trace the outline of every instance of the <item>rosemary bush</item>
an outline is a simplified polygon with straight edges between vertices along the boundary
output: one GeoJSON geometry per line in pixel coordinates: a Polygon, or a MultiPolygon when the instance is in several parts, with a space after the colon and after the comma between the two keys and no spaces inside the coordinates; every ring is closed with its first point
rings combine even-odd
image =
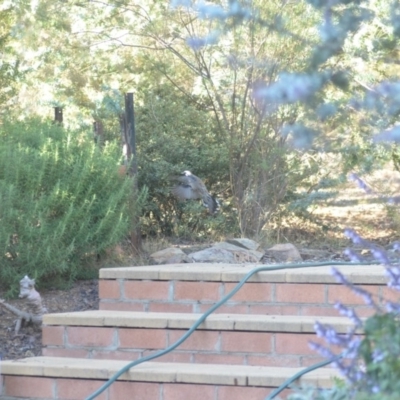
{"type": "Polygon", "coordinates": [[[140,206],[130,204],[132,192],[132,181],[118,175],[119,149],[107,143],[100,149],[86,133],[65,131],[62,127],[36,121],[29,121],[24,123],[3,124],[0,131],[0,264],[0,285],[8,290],[8,294],[14,294],[21,276],[28,274],[37,280],[40,287],[46,284],[64,284],[79,277],[89,276],[97,256],[117,243],[128,233],[133,214],[140,206]]]}

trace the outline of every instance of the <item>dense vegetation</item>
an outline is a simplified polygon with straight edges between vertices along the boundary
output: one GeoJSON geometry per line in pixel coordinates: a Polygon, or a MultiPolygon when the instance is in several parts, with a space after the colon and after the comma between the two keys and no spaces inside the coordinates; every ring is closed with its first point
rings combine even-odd
{"type": "Polygon", "coordinates": [[[279,226],[283,218],[294,214],[308,219],[308,208],[315,199],[332,195],[324,190],[343,181],[347,171],[353,168],[368,170],[391,157],[390,151],[377,150],[370,140],[373,130],[389,126],[394,116],[373,116],[348,105],[352,96],[368,93],[366,89],[380,79],[389,78],[398,72],[390,57],[396,51],[394,33],[383,23],[392,10],[385,1],[370,1],[361,8],[357,2],[342,6],[337,1],[329,23],[324,23],[323,2],[315,8],[306,2],[257,1],[250,3],[230,2],[226,9],[217,5],[203,6],[199,3],[176,2],[94,1],[90,2],[70,1],[60,10],[55,2],[44,0],[37,2],[16,0],[3,4],[0,15],[2,26],[0,46],[5,57],[0,72],[0,115],[21,119],[32,115],[51,116],[53,106],[63,106],[66,126],[90,131],[93,120],[101,121],[105,127],[105,139],[120,144],[118,117],[123,109],[123,93],[134,91],[138,140],[139,186],[148,188],[149,196],[143,211],[142,230],[144,235],[176,235],[193,239],[228,234],[262,236],[279,226]],[[195,204],[178,204],[169,196],[170,176],[187,168],[204,179],[212,192],[222,200],[223,212],[215,219],[200,217],[195,204]],[[262,96],[269,84],[274,91],[262,96]],[[336,28],[343,25],[343,33],[336,28]]]}
{"type": "MultiPolygon", "coordinates": [[[[134,92],[135,96],[139,188],[149,194],[140,211],[141,233],[148,237],[159,235],[193,239],[207,239],[226,235],[272,236],[285,219],[293,215],[310,219],[309,208],[316,199],[327,198],[335,193],[330,188],[344,181],[348,171],[368,172],[390,159],[398,166],[397,146],[383,147],[373,143],[372,136],[393,125],[399,110],[398,100],[381,89],[373,89],[378,82],[396,77],[398,73],[397,56],[398,12],[395,6],[382,0],[360,1],[315,1],[283,2],[279,0],[206,4],[186,1],[160,2],[151,0],[143,2],[113,0],[84,3],[77,0],[66,2],[61,10],[54,1],[13,0],[0,5],[0,48],[3,56],[0,67],[0,118],[4,130],[19,131],[17,121],[32,118],[50,119],[55,105],[64,109],[65,138],[71,129],[87,133],[81,146],[89,146],[93,120],[104,125],[104,152],[121,146],[119,119],[124,107],[124,92],[134,92]],[[202,214],[197,203],[178,204],[170,195],[171,177],[186,168],[204,179],[210,190],[222,202],[222,212],[215,218],[202,214]]],[[[30,147],[25,135],[20,134],[21,147],[30,147]]],[[[116,149],[112,161],[118,164],[121,160],[116,149]]],[[[39,137],[42,128],[36,121],[35,126],[39,137]]],[[[100,158],[107,157],[98,149],[100,158]]]]}
{"type": "MultiPolygon", "coordinates": [[[[0,282],[12,292],[21,276],[27,273],[43,282],[56,283],[90,275],[92,267],[105,251],[127,237],[139,215],[142,233],[148,237],[164,235],[200,239],[239,234],[257,237],[280,227],[283,219],[291,215],[309,218],[308,209],[316,199],[334,194],[323,191],[343,182],[348,171],[360,186],[368,189],[356,173],[367,173],[390,160],[399,171],[399,134],[400,94],[399,75],[400,3],[383,0],[231,1],[210,3],[175,0],[170,3],[153,0],[107,0],[55,2],[51,0],[10,0],[0,5],[0,244],[0,282]],[[203,216],[197,203],[179,204],[170,195],[171,176],[187,168],[203,178],[209,188],[222,201],[222,211],[217,217],[203,216]],[[119,119],[123,110],[124,92],[135,92],[139,197],[133,190],[133,179],[118,173],[122,158],[119,119]],[[64,107],[64,128],[47,122],[54,106],[64,107]],[[93,120],[104,125],[104,139],[94,144],[92,132],[93,120]]],[[[347,383],[328,391],[297,394],[297,399],[391,399],[398,390],[398,349],[385,345],[398,343],[398,308],[391,303],[389,313],[381,309],[366,325],[366,338],[360,346],[343,345],[353,350],[347,383]],[[365,364],[365,371],[359,370],[359,359],[365,364]],[[352,383],[351,374],[363,377],[352,383]]],[[[393,286],[399,288],[400,272],[378,254],[377,259],[389,268],[393,286]]]]}
{"type": "Polygon", "coordinates": [[[38,280],[43,287],[47,283],[64,285],[74,279],[96,276],[95,262],[105,251],[123,240],[130,230],[134,212],[140,210],[140,204],[132,204],[132,181],[118,174],[119,149],[114,144],[108,144],[99,149],[85,133],[74,131],[66,131],[58,126],[29,120],[22,123],[3,123],[0,132],[0,241],[1,245],[0,262],[0,283],[11,292],[17,289],[19,280],[26,274],[38,280]]]}

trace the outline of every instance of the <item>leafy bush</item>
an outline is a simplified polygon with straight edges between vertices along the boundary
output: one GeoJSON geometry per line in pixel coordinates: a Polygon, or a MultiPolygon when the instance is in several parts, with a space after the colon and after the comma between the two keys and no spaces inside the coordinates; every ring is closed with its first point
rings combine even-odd
{"type": "Polygon", "coordinates": [[[220,143],[214,129],[212,118],[198,108],[199,104],[192,103],[168,85],[160,85],[156,93],[149,91],[141,95],[143,105],[136,106],[138,166],[139,170],[138,179],[139,187],[148,187],[148,198],[143,210],[141,221],[141,232],[147,236],[164,235],[194,240],[228,233],[237,230],[236,214],[224,200],[229,200],[229,167],[228,156],[225,146],[220,143]],[[223,203],[223,211],[216,217],[208,215],[198,201],[180,203],[171,194],[171,188],[174,183],[173,177],[185,171],[189,170],[202,179],[210,192],[223,203]]]}
{"type": "Polygon", "coordinates": [[[118,175],[119,149],[108,143],[100,150],[85,133],[65,131],[62,127],[36,121],[29,121],[24,123],[3,124],[0,131],[0,261],[0,281],[2,286],[8,289],[9,294],[14,293],[18,282],[25,273],[36,279],[39,285],[68,282],[81,276],[87,276],[94,261],[104,251],[120,241],[128,233],[134,212],[138,211],[138,207],[131,204],[132,181],[118,175]]]}

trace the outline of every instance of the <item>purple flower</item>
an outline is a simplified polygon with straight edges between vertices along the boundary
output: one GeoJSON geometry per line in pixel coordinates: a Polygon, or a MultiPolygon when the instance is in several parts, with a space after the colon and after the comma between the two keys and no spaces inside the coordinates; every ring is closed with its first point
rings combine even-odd
{"type": "Polygon", "coordinates": [[[392,247],[394,251],[399,251],[400,249],[400,242],[398,241],[396,241],[392,243],[392,247]]]}
{"type": "Polygon", "coordinates": [[[349,180],[354,181],[356,182],[359,187],[367,193],[370,194],[374,193],[372,189],[356,174],[354,173],[350,173],[348,177],[349,180]]]}
{"type": "Polygon", "coordinates": [[[368,243],[368,242],[360,237],[356,232],[356,231],[350,228],[345,228],[344,233],[344,235],[350,239],[353,243],[354,244],[364,244],[368,243]]]}
{"type": "Polygon", "coordinates": [[[386,304],[386,310],[391,313],[398,314],[400,314],[400,304],[396,303],[388,302],[386,304]]]}
{"type": "Polygon", "coordinates": [[[340,314],[345,316],[349,318],[357,328],[359,328],[363,325],[361,320],[353,309],[351,309],[344,305],[338,302],[333,306],[339,311],[340,314]]]}
{"type": "Polygon", "coordinates": [[[349,248],[346,248],[343,253],[345,255],[349,258],[351,262],[358,263],[362,262],[363,260],[361,256],[353,250],[349,248]]]}
{"type": "Polygon", "coordinates": [[[371,252],[375,259],[382,264],[386,265],[390,265],[390,261],[385,250],[376,246],[372,246],[371,248],[371,252]]]}
{"type": "Polygon", "coordinates": [[[323,357],[327,358],[327,359],[335,357],[335,354],[327,348],[317,343],[313,342],[309,342],[309,345],[311,349],[316,351],[323,357]]]}
{"type": "Polygon", "coordinates": [[[400,270],[399,266],[391,266],[386,268],[386,275],[387,275],[389,279],[388,286],[397,290],[400,290],[400,270]]]}

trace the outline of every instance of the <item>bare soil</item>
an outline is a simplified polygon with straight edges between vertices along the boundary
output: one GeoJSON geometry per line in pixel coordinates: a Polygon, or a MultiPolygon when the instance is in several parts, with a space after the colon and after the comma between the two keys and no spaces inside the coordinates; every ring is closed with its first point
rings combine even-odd
{"type": "MultiPolygon", "coordinates": [[[[0,359],[13,359],[37,356],[41,356],[42,344],[42,338],[41,329],[32,325],[23,327],[17,335],[15,333],[15,315],[0,307],[0,359]]],[[[42,298],[43,304],[50,313],[54,313],[80,311],[98,309],[99,298],[98,295],[98,280],[92,280],[88,281],[81,281],[75,282],[71,288],[67,290],[46,290],[40,293],[42,298]]],[[[24,300],[18,299],[6,301],[17,308],[24,309],[24,300]]],[[[0,298],[4,295],[0,291],[0,298]]]]}

